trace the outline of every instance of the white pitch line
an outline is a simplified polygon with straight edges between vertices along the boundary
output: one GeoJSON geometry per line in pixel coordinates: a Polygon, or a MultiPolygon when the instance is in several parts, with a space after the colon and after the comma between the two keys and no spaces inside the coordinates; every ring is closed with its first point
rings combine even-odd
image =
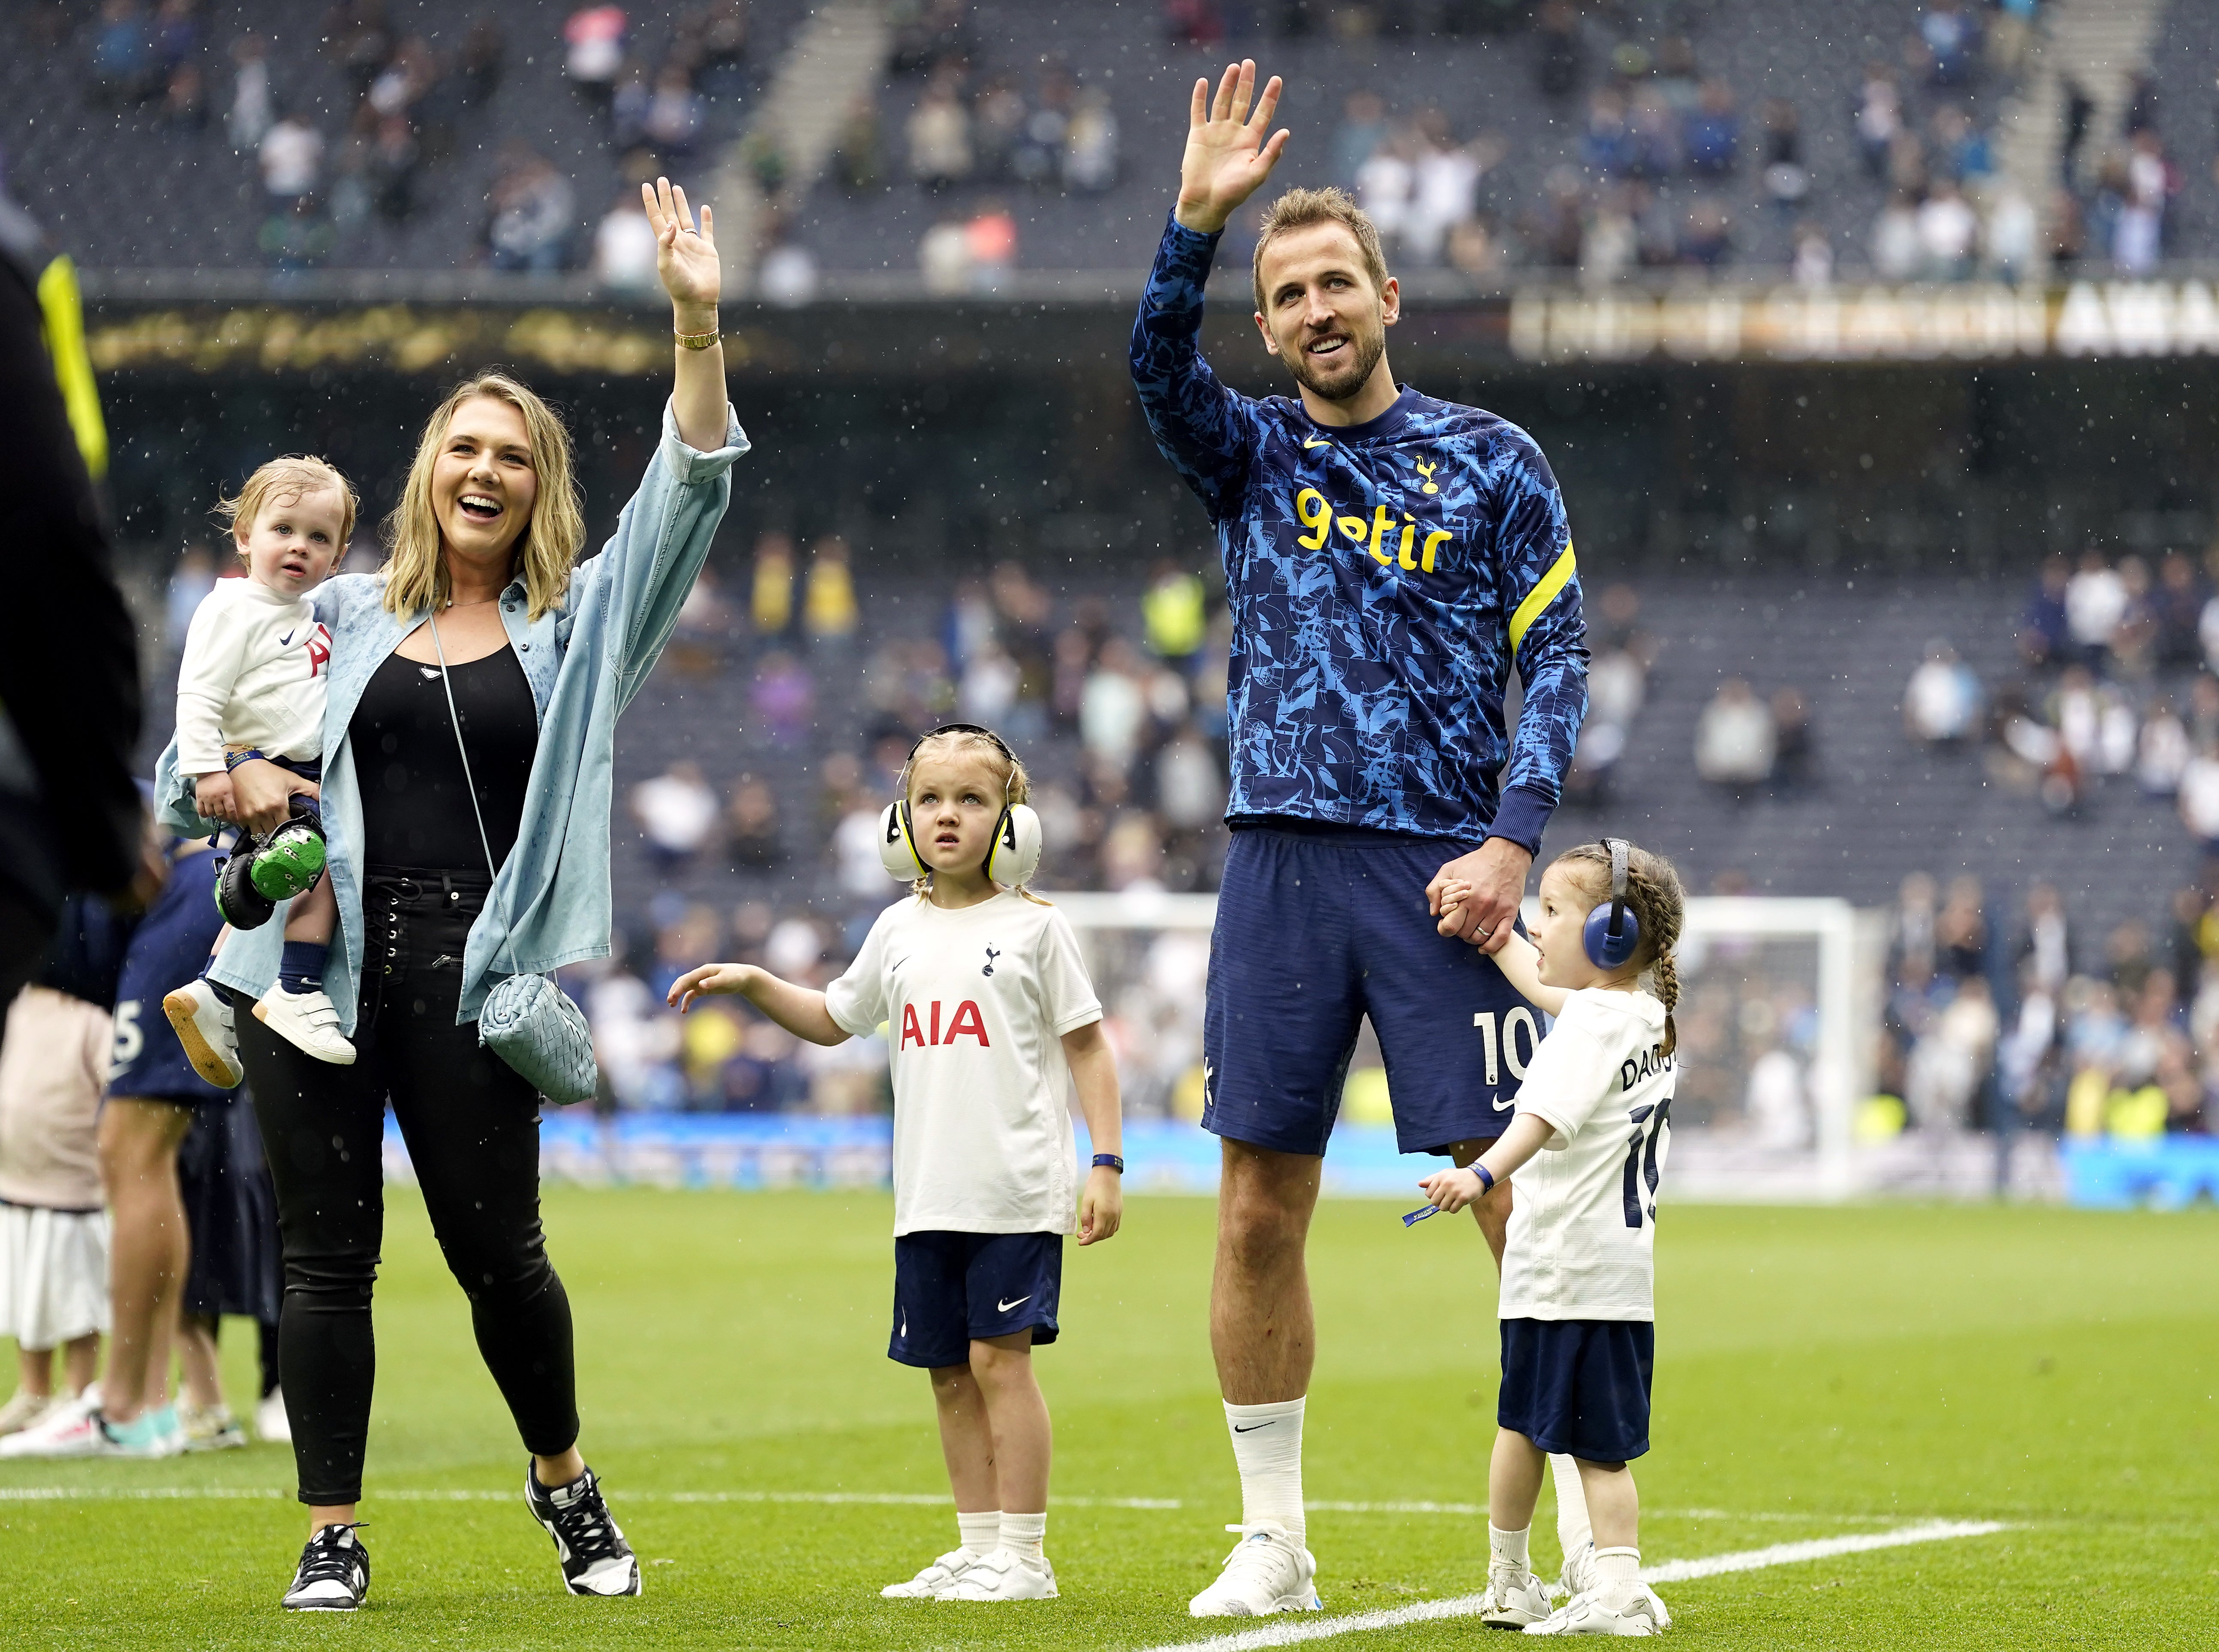
{"type": "MultiPolygon", "coordinates": [[[[1652,1584],[1670,1583],[1889,1548],[1992,1534],[2006,1529],[1998,1522],[1933,1521],[1887,1531],[1807,1541],[1661,1564],[1644,1568],[1644,1577],[1652,1584]]],[[[1476,1593],[1445,1599],[1321,1619],[1290,1619],[1249,1630],[1147,1649],[1146,1652],[1248,1652],[1417,1623],[1476,1616],[1485,1595],[1476,1593]]]]}
{"type": "MultiPolygon", "coordinates": [[[[668,1491],[618,1488],[620,1500],[699,1504],[768,1504],[943,1507],[950,1501],[945,1494],[767,1491],[763,1490],[668,1491]]],[[[291,1495],[283,1488],[204,1487],[0,1487],[0,1502],[64,1500],[281,1500],[291,1495]]],[[[1486,1505],[1427,1500],[1361,1501],[1310,1500],[1308,1512],[1484,1518],[1486,1505]]],[[[1740,1512],[1713,1509],[1651,1510],[1650,1518],[1850,1524],[1886,1519],[1893,1517],[1787,1512],[1740,1512]]],[[[370,1488],[364,1500],[420,1502],[509,1501],[517,1495],[510,1490],[470,1489],[370,1488]]],[[[1056,1506],[1178,1512],[1188,1506],[1180,1499],[1080,1496],[1052,1498],[1056,1506]]]]}

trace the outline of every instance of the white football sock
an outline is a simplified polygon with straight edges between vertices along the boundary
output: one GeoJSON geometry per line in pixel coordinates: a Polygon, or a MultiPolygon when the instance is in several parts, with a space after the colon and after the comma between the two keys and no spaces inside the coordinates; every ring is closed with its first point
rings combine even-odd
{"type": "Polygon", "coordinates": [[[1244,1525],[1269,1520],[1279,1524],[1298,1544],[1307,1542],[1302,1483],[1302,1434],[1305,1400],[1300,1399],[1247,1407],[1226,1402],[1224,1407],[1242,1486],[1244,1525]]]}
{"type": "Polygon", "coordinates": [[[1639,1553],[1636,1547],[1598,1549],[1594,1556],[1594,1585],[1596,1592],[1613,1610],[1621,1611],[1639,1591],[1640,1579],[1639,1553]]]}
{"type": "Polygon", "coordinates": [[[1026,1558],[1039,1559],[1043,1557],[1045,1529],[1047,1517],[1045,1512],[1025,1514],[1004,1512],[1000,1516],[998,1541],[1000,1546],[1026,1558]]]}
{"type": "Polygon", "coordinates": [[[1557,1500],[1557,1529],[1564,1556],[1568,1560],[1581,1553],[1593,1539],[1579,1469],[1574,1457],[1564,1454],[1551,1454],[1549,1458],[1557,1500]]]}
{"type": "Polygon", "coordinates": [[[959,1512],[957,1516],[961,1548],[979,1555],[989,1553],[1001,1542],[1003,1516],[999,1511],[966,1513],[959,1512]]]}
{"type": "Polygon", "coordinates": [[[1529,1553],[1530,1527],[1512,1531],[1496,1528],[1490,1523],[1489,1528],[1490,1565],[1513,1564],[1521,1574],[1530,1571],[1529,1553]]]}

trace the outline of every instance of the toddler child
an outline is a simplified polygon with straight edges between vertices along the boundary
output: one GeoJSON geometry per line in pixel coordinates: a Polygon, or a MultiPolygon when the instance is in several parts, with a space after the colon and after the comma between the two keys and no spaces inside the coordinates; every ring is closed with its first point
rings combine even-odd
{"type": "MultiPolygon", "coordinates": [[[[264,758],[312,782],[320,782],[330,633],[316,618],[310,593],[333,572],[352,532],[358,500],[345,476],[322,458],[292,455],[264,463],[218,511],[229,521],[246,576],[219,581],[191,619],[179,672],[176,731],[180,773],[196,776],[196,809],[207,820],[239,823],[229,768],[250,758],[264,758]]],[[[338,915],[327,879],[320,817],[314,798],[295,793],[290,818],[264,839],[242,840],[218,873],[217,902],[230,928],[256,928],[289,899],[280,976],[253,1011],[273,1031],[318,1059],[351,1065],[356,1051],[339,1030],[337,1011],[322,987],[323,969],[338,915]]],[[[207,1082],[228,1090],[242,1081],[230,1004],[204,976],[165,996],[164,1007],[195,1070],[207,1082]]]]}

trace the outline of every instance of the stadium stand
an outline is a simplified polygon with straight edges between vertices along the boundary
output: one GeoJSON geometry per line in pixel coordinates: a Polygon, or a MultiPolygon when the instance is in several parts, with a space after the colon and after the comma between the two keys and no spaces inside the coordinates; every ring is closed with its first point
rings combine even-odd
{"type": "Polygon", "coordinates": [[[1729,1],[1634,16],[1606,8],[1412,5],[1325,9],[1090,3],[1054,9],[1010,0],[848,9],[892,40],[886,75],[828,61],[807,0],[631,15],[612,78],[592,90],[570,73],[559,9],[502,3],[458,18],[417,0],[302,9],[270,1],[93,9],[17,0],[24,48],[0,66],[8,163],[28,205],[66,236],[97,224],[101,267],[207,270],[270,266],[438,271],[486,262],[493,203],[538,205],[537,161],[553,169],[553,249],[503,257],[512,266],[585,270],[599,221],[631,177],[658,165],[717,181],[738,239],[799,249],[805,269],[834,282],[879,275],[913,291],[929,233],[943,225],[981,239],[949,285],[991,287],[1000,268],[1133,274],[1152,252],[1167,194],[1162,133],[1176,129],[1191,79],[1235,51],[1258,53],[1290,83],[1288,182],[1358,184],[1389,215],[1413,162],[1451,204],[1420,202],[1401,262],[1453,265],[1446,291],[1498,284],[1522,266],[1603,279],[1659,269],[1942,275],[2026,264],[1995,216],[2011,191],[2076,222],[2090,263],[2108,263],[2120,208],[2145,187],[2131,171],[2134,129],[2153,132],[2165,257],[2204,256],[2218,234],[2205,108],[2219,51],[2212,18],[2195,4],[2056,0],[2036,13],[2048,49],[2002,51],[2002,13],[1930,0],[1729,1]],[[2069,208],[2042,198],[2077,86],[2093,88],[2069,208]],[[1991,24],[1960,63],[1922,46],[1938,15],[1991,24]],[[236,118],[243,70],[258,60],[271,111],[236,118]],[[1948,242],[1984,213],[1992,245],[1953,258],[1948,242]],[[1896,136],[1859,122],[1874,96],[1891,106],[1896,136]],[[288,113],[305,124],[265,149],[262,125],[288,113]],[[1358,180],[1366,155],[1383,148],[1403,159],[1358,180]],[[716,16],[744,38],[703,45],[716,16]],[[935,130],[954,159],[913,153],[935,130]],[[1457,239],[1442,232],[1475,212],[1478,231],[1457,239]],[[1341,30],[1352,15],[1384,27],[1341,30]]]}

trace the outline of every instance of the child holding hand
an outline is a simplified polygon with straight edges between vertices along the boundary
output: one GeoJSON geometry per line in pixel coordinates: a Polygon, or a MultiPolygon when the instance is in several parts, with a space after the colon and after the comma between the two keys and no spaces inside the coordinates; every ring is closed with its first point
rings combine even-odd
{"type": "MultiPolygon", "coordinates": [[[[1653,1246],[1656,1201],[1667,1152],[1675,1072],[1675,946],[1683,922],[1683,892],[1670,863],[1616,838],[1567,851],[1544,873],[1533,941],[1514,933],[1495,959],[1518,991],[1555,1019],[1525,1075],[1513,1121],[1498,1142],[1469,1169],[1440,1171],[1419,1184],[1437,1208],[1458,1210],[1514,1173],[1515,1194],[1503,1258],[1500,1307],[1502,1376],[1489,1487],[1490,1559],[1483,1623],[1534,1634],[1650,1635],[1669,1625],[1669,1612],[1639,1576],[1638,1500],[1628,1462],[1647,1451],[1654,1354],[1653,1246]],[[1587,1555],[1566,1556],[1572,1597],[1556,1612],[1529,1565],[1528,1541],[1546,1453],[1569,1453],[1578,1468],[1594,1539],[1587,1555]]],[[[1458,905],[1469,890],[1451,883],[1443,904],[1458,905]]]]}
{"type": "Polygon", "coordinates": [[[885,1028],[892,1045],[896,1284],[891,1359],[929,1369],[957,1513],[960,1545],[882,1593],[886,1597],[994,1602],[1055,1598],[1057,1583],[1043,1550],[1052,1426],[1029,1356],[1057,1337],[1063,1237],[1075,1227],[1081,1246],[1111,1238],[1122,1221],[1120,1095],[1113,1057],[1101,1027],[1101,1010],[1066,918],[1022,889],[1039,846],[1023,767],[997,735],[970,725],[947,725],[917,742],[904,771],[903,796],[882,817],[888,872],[915,881],[912,894],[882,912],[850,968],[822,992],[792,984],[753,965],[706,964],[678,978],[668,996],[681,1011],[702,993],[737,993],[792,1034],[826,1046],[885,1028]],[[1082,1196],[1074,1185],[1075,1145],[1066,1093],[1074,1086],[1097,1152],[1082,1196]]]}

